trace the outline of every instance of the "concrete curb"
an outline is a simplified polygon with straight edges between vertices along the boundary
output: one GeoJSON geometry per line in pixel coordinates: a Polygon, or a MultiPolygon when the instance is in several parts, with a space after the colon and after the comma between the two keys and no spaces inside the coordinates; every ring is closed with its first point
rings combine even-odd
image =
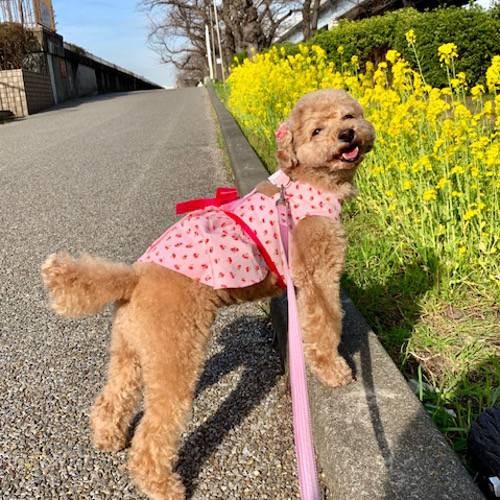
{"type": "MultiPolygon", "coordinates": [[[[342,300],[345,313],[341,351],[355,371],[357,381],[343,388],[333,389],[325,387],[309,374],[308,381],[314,441],[319,464],[324,474],[324,481],[329,491],[328,497],[338,500],[369,499],[442,500],[480,500],[484,498],[419,401],[410,390],[404,378],[350,299],[343,293],[342,300]]],[[[221,130],[240,194],[245,194],[269,175],[245,139],[234,119],[217,97],[210,86],[208,91],[219,120],[221,130]]],[[[282,354],[286,354],[286,298],[273,302],[272,315],[282,354]]]]}
{"type": "Polygon", "coordinates": [[[234,118],[221,102],[210,85],[208,91],[213,106],[216,112],[233,173],[238,191],[240,196],[247,194],[254,189],[257,184],[267,178],[269,174],[256,154],[242,133],[234,118]]]}

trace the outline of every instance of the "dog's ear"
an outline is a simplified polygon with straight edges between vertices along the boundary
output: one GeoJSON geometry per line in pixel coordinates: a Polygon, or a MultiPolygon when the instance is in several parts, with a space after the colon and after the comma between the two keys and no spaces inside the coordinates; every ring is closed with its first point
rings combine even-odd
{"type": "Polygon", "coordinates": [[[280,169],[284,171],[289,170],[298,164],[293,145],[293,135],[289,128],[288,122],[283,122],[278,129],[276,133],[278,150],[277,153],[277,157],[280,169]]]}

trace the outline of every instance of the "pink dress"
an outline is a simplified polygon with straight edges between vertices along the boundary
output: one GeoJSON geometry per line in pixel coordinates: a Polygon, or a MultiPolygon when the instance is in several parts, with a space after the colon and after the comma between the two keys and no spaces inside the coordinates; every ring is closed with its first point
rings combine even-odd
{"type": "MultiPolygon", "coordinates": [[[[153,242],[138,262],[153,262],[178,272],[216,289],[229,288],[242,288],[263,281],[270,270],[277,276],[279,285],[284,289],[282,248],[279,236],[279,229],[276,202],[279,197],[279,192],[270,198],[254,191],[244,197],[217,207],[209,207],[191,212],[167,230],[159,239],[153,242]]],[[[311,216],[324,216],[339,220],[341,213],[341,206],[336,196],[332,193],[320,191],[304,183],[293,183],[283,172],[279,171],[268,179],[278,186],[285,185],[285,197],[289,205],[289,225],[291,229],[301,219],[311,216]]]]}

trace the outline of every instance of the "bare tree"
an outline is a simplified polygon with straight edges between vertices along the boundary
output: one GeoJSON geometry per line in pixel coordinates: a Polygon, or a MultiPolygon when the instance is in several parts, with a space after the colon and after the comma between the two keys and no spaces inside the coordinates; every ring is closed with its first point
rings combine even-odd
{"type": "Polygon", "coordinates": [[[182,69],[178,70],[177,74],[176,83],[178,87],[190,87],[198,85],[199,83],[203,81],[205,75],[205,71],[204,67],[205,63],[205,57],[198,55],[190,55],[189,57],[190,61],[186,63],[182,69]]]}
{"type": "Polygon", "coordinates": [[[291,15],[293,11],[290,6],[293,2],[282,0],[222,0],[222,17],[224,21],[226,38],[231,39],[232,43],[228,43],[227,46],[233,49],[233,53],[248,50],[253,47],[257,50],[269,47],[272,43],[280,26],[291,15]]]}
{"type": "Polygon", "coordinates": [[[206,54],[205,41],[205,25],[209,23],[209,14],[211,6],[211,0],[190,0],[186,1],[176,0],[142,0],[142,4],[150,13],[151,30],[148,39],[149,46],[158,53],[164,63],[171,64],[179,70],[188,69],[195,61],[198,65],[206,54]]]}
{"type": "Polygon", "coordinates": [[[313,37],[317,30],[321,0],[303,0],[301,9],[302,13],[303,23],[302,25],[303,29],[302,29],[304,41],[306,41],[313,37]]]}
{"type": "Polygon", "coordinates": [[[223,0],[222,5],[222,17],[225,27],[225,31],[230,33],[230,37],[234,38],[234,48],[236,52],[247,50],[252,47],[258,50],[264,46],[264,35],[261,24],[259,21],[259,14],[256,6],[252,0],[223,0]]]}
{"type": "MultiPolygon", "coordinates": [[[[151,29],[149,37],[149,44],[160,56],[163,62],[171,64],[180,71],[187,70],[192,72],[192,65],[197,64],[200,70],[206,71],[207,61],[205,34],[205,25],[210,25],[213,12],[213,0],[140,0],[143,7],[150,15],[151,29]]],[[[229,65],[235,53],[253,48],[257,51],[270,46],[280,25],[293,12],[286,6],[291,3],[284,0],[223,0],[217,8],[222,30],[222,56],[216,46],[217,55],[225,60],[225,67],[229,65]]]]}

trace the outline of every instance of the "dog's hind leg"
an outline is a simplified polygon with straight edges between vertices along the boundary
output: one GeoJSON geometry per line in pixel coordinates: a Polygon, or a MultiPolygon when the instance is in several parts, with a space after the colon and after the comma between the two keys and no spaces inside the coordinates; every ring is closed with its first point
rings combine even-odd
{"type": "Polygon", "coordinates": [[[178,455],[181,434],[190,415],[194,391],[202,369],[211,326],[215,316],[214,292],[177,273],[155,270],[155,277],[148,282],[144,280],[138,287],[137,298],[144,307],[142,321],[138,330],[140,360],[145,393],[145,413],[134,435],[129,455],[129,471],[141,490],[155,500],[184,500],[185,489],[180,477],[174,470],[178,455]]]}
{"type": "Polygon", "coordinates": [[[108,371],[108,382],[96,400],[91,413],[91,422],[94,443],[97,448],[104,451],[119,451],[126,446],[130,424],[141,398],[141,375],[138,355],[129,341],[132,327],[130,318],[129,303],[117,304],[113,329],[111,347],[111,356],[108,371]]]}

